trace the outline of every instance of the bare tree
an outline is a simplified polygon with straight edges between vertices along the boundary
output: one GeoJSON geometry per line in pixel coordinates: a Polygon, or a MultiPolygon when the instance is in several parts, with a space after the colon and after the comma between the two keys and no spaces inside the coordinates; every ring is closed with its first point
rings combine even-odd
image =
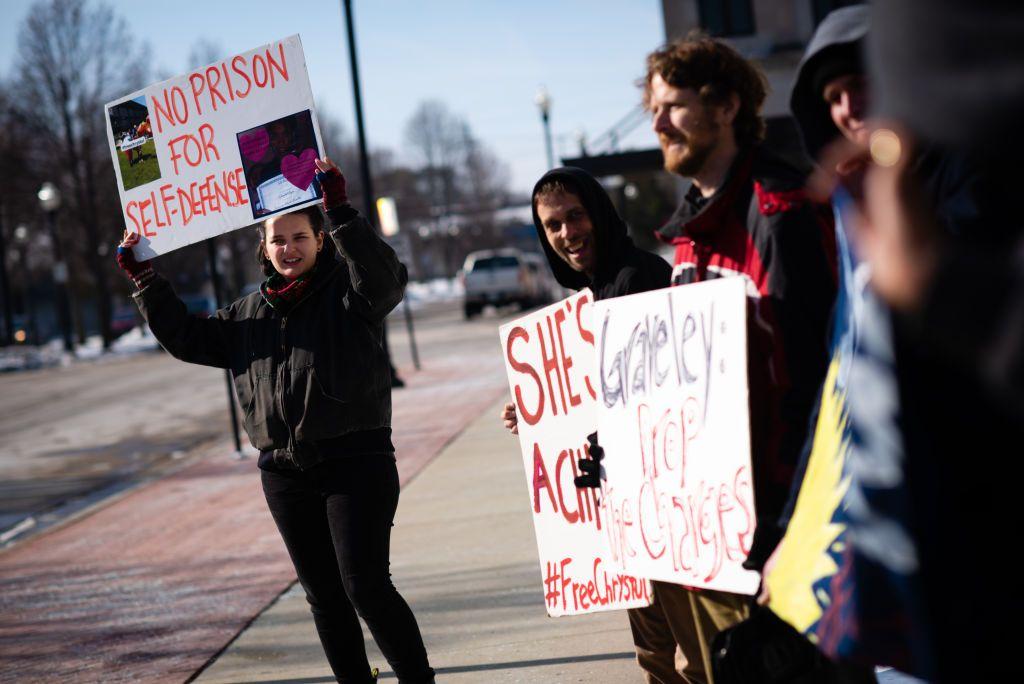
{"type": "Polygon", "coordinates": [[[440,101],[428,100],[420,104],[406,125],[405,134],[406,141],[423,163],[423,173],[432,203],[444,214],[450,214],[455,200],[455,176],[463,156],[464,122],[440,101]]]}
{"type": "Polygon", "coordinates": [[[461,148],[463,154],[460,183],[463,188],[466,203],[472,211],[479,212],[493,211],[500,207],[507,199],[510,175],[507,165],[496,157],[489,147],[473,136],[468,124],[464,124],[462,133],[463,137],[461,148]]]}
{"type": "Polygon", "coordinates": [[[205,37],[201,37],[192,44],[187,59],[186,70],[191,70],[217,62],[227,56],[225,51],[222,45],[216,41],[205,37]]]}
{"type": "Polygon", "coordinates": [[[443,103],[431,100],[420,104],[406,126],[406,141],[424,166],[423,171],[432,201],[445,213],[451,213],[457,203],[462,210],[477,211],[493,209],[501,204],[507,192],[509,174],[506,166],[500,162],[485,144],[476,138],[465,119],[449,111],[443,103]]]}
{"type": "Polygon", "coordinates": [[[64,189],[68,210],[64,214],[78,229],[75,240],[68,240],[67,221],[61,222],[65,229],[64,244],[77,252],[93,279],[98,317],[105,348],[111,342],[110,251],[123,226],[105,130],[104,103],[143,86],[147,70],[146,48],[136,45],[126,24],[106,5],[79,0],[42,0],[33,5],[18,34],[17,67],[17,105],[33,131],[32,141],[39,143],[39,148],[32,151],[41,173],[64,189]]]}

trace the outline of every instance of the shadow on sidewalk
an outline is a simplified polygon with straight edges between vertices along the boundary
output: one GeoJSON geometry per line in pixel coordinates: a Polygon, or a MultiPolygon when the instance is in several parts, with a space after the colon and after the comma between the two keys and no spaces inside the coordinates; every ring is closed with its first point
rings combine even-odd
{"type": "MultiPolygon", "coordinates": [[[[635,658],[635,654],[631,652],[620,652],[579,656],[569,656],[557,658],[491,663],[475,665],[435,668],[436,675],[454,674],[471,672],[494,671],[523,668],[614,660],[631,660],[635,658]]],[[[314,684],[334,682],[335,678],[331,676],[313,678],[264,680],[261,684],[314,684]]],[[[379,676],[380,680],[396,678],[393,672],[381,672],[379,676]]]]}

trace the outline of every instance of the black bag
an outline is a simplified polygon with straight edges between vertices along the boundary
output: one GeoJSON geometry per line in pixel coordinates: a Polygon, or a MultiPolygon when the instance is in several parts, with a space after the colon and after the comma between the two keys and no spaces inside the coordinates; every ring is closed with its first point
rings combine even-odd
{"type": "Polygon", "coordinates": [[[807,684],[837,681],[831,664],[811,642],[767,608],[757,607],[748,619],[720,632],[713,641],[712,663],[715,684],[807,684]]]}

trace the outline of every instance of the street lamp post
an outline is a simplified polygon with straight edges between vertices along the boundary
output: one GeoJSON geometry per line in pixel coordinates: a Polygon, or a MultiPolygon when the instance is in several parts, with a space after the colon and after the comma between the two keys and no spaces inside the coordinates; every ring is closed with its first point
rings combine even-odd
{"type": "MultiPolygon", "coordinates": [[[[245,458],[241,443],[238,422],[233,377],[230,369],[225,369],[224,373],[226,385],[230,421],[235,448],[235,459],[241,459],[245,458]]],[[[216,237],[212,237],[206,240],[210,275],[213,287],[215,303],[218,310],[224,305],[223,289],[218,264],[217,254],[216,237]]]]}
{"type": "Polygon", "coordinates": [[[579,153],[580,157],[588,157],[587,146],[587,136],[585,130],[582,128],[578,128],[575,133],[575,138],[579,148],[579,153]]]}
{"type": "Polygon", "coordinates": [[[3,291],[3,312],[5,324],[4,327],[3,345],[11,345],[14,341],[12,299],[10,289],[10,283],[6,266],[7,258],[7,248],[4,233],[4,229],[2,224],[0,224],[0,287],[3,291]]]}
{"type": "Polygon", "coordinates": [[[536,94],[535,101],[540,111],[544,133],[548,168],[551,169],[555,167],[550,126],[550,112],[552,99],[544,86],[541,86],[536,94]]]}
{"type": "Polygon", "coordinates": [[[35,345],[39,345],[39,339],[34,302],[32,296],[33,281],[28,259],[28,245],[30,237],[30,232],[28,226],[21,224],[15,229],[14,236],[24,277],[23,287],[25,311],[28,319],[28,334],[25,342],[35,345]]]}
{"type": "MultiPolygon", "coordinates": [[[[349,58],[357,131],[357,138],[361,164],[361,173],[366,217],[373,226],[379,230],[371,176],[370,165],[363,119],[361,90],[355,38],[355,32],[351,0],[343,0],[342,4],[346,26],[349,58]]],[[[407,296],[403,300],[403,310],[412,350],[412,357],[416,360],[415,367],[419,370],[418,355],[416,350],[411,312],[407,296]]],[[[403,387],[405,383],[399,377],[391,358],[390,348],[387,339],[387,325],[384,326],[383,345],[390,369],[393,387],[403,387]]]]}
{"type": "Polygon", "coordinates": [[[74,348],[71,331],[70,310],[67,285],[68,277],[68,267],[63,258],[56,222],[56,214],[61,204],[61,196],[58,188],[52,182],[44,182],[37,194],[41,208],[46,215],[52,244],[54,264],[53,269],[53,277],[56,289],[58,318],[63,340],[64,349],[68,352],[73,352],[74,348]]]}

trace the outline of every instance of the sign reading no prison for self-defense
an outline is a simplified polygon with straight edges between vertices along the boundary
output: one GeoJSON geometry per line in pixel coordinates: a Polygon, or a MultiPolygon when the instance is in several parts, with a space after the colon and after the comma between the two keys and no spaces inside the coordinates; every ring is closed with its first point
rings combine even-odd
{"type": "Polygon", "coordinates": [[[562,301],[500,327],[500,337],[513,400],[517,408],[519,437],[538,548],[546,610],[551,617],[650,605],[651,590],[647,580],[616,570],[607,555],[603,515],[595,489],[578,490],[574,484],[578,459],[587,453],[587,436],[597,428],[597,378],[595,370],[594,337],[590,322],[593,295],[587,289],[562,301]]]}
{"type": "Polygon", "coordinates": [[[593,322],[597,353],[598,420],[606,474],[601,496],[602,526],[614,561],[624,572],[685,585],[749,594],[756,592],[760,576],[741,567],[749,551],[756,523],[750,457],[746,355],[746,297],[742,278],[725,278],[594,303],[593,322]]]}
{"type": "Polygon", "coordinates": [[[295,35],[220,61],[151,86],[106,105],[108,136],[127,230],[142,236],[135,253],[145,259],[247,225],[279,212],[297,209],[317,201],[322,193],[315,179],[315,159],[321,156],[322,144],[300,39],[295,35]]]}

